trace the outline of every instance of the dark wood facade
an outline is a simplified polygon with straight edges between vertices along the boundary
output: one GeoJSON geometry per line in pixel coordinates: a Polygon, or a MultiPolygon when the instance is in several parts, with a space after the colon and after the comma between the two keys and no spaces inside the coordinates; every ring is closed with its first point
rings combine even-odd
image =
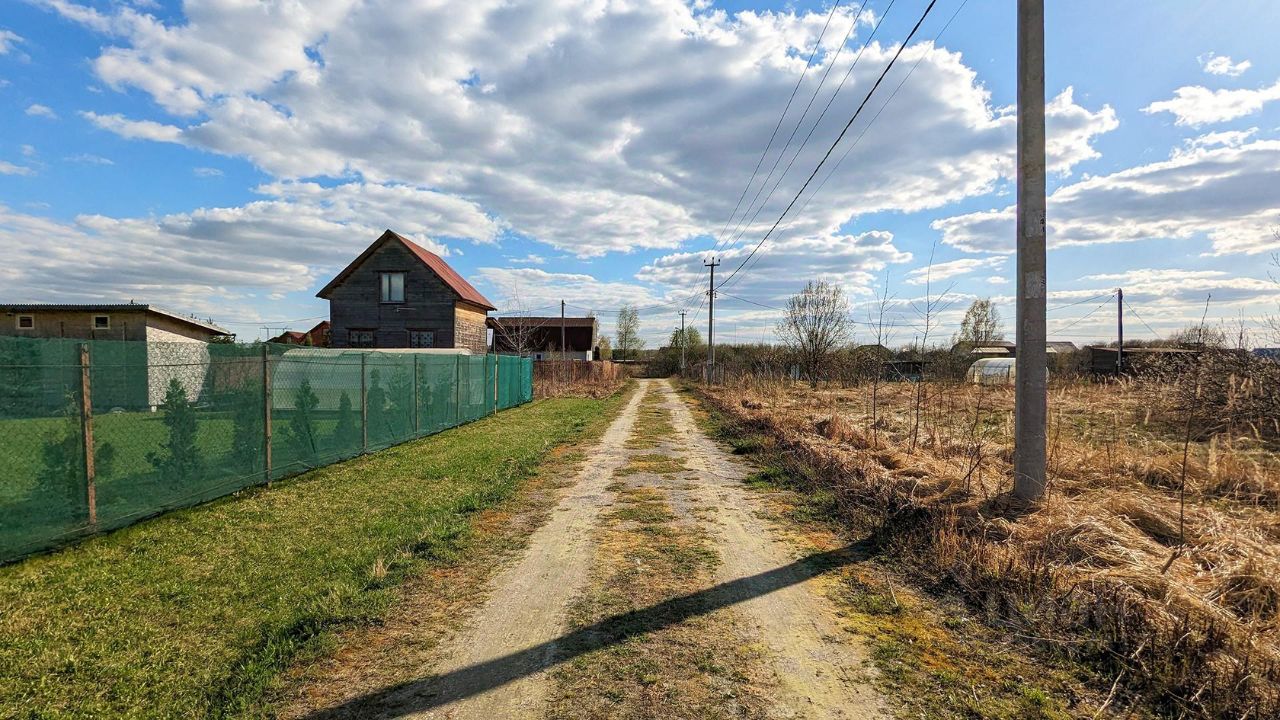
{"type": "Polygon", "coordinates": [[[486,316],[492,306],[436,256],[389,230],[318,294],[330,302],[330,346],[338,348],[361,347],[384,348],[465,348],[474,353],[487,352],[486,316]],[[384,300],[383,276],[387,274],[403,274],[402,299],[384,300]]]}

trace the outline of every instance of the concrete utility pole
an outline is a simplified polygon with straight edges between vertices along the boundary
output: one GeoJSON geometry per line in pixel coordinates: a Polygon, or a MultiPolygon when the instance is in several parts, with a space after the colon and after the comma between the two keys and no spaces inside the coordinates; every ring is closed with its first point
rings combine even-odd
{"type": "Polygon", "coordinates": [[[1043,497],[1046,477],[1047,362],[1046,353],[1046,166],[1045,141],[1044,0],[1017,0],[1017,291],[1016,314],[1017,333],[1015,411],[1014,497],[1025,502],[1036,502],[1043,497]]]}
{"type": "Polygon", "coordinates": [[[1118,341],[1116,371],[1118,376],[1123,371],[1124,352],[1123,310],[1123,288],[1117,288],[1117,329],[1118,341]]]}
{"type": "Polygon", "coordinates": [[[710,273],[708,303],[708,357],[706,382],[711,383],[713,374],[715,361],[714,340],[714,303],[715,289],[714,278],[715,268],[721,264],[713,258],[710,262],[704,262],[704,267],[710,267],[710,273]]]}
{"type": "Polygon", "coordinates": [[[685,330],[685,318],[687,311],[683,310],[680,311],[681,321],[681,329],[680,333],[681,343],[681,354],[680,367],[681,375],[683,376],[686,364],[686,348],[688,337],[685,330]]]}

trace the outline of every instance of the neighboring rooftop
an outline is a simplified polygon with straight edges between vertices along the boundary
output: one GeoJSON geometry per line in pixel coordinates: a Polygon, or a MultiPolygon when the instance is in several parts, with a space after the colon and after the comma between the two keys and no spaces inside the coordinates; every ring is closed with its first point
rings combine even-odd
{"type": "Polygon", "coordinates": [[[202,320],[194,316],[184,314],[152,304],[130,302],[126,303],[18,303],[0,304],[0,312],[9,313],[31,313],[44,311],[65,312],[99,312],[103,313],[120,312],[150,312],[192,325],[218,335],[233,335],[230,331],[217,325],[210,320],[202,320]]]}
{"type": "Polygon", "coordinates": [[[329,292],[344,280],[377,249],[387,242],[394,241],[400,242],[419,260],[431,270],[462,300],[489,310],[497,310],[495,306],[439,256],[387,228],[384,233],[317,293],[318,297],[327,299],[329,292]]]}

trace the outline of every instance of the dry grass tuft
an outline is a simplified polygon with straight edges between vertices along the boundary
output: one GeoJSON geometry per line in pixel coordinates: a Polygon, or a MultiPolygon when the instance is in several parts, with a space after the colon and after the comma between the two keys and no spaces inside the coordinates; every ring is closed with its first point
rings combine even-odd
{"type": "MultiPolygon", "coordinates": [[[[1174,413],[1176,394],[1149,384],[1055,384],[1051,391],[1049,490],[1046,501],[1030,512],[1012,513],[1003,497],[1011,478],[1013,389],[930,383],[917,418],[914,384],[881,384],[873,429],[869,388],[830,390],[755,383],[704,391],[710,402],[739,423],[763,432],[853,519],[871,520],[889,543],[922,572],[949,581],[992,616],[1072,656],[1087,659],[1124,678],[1122,690],[1147,697],[1158,711],[1189,717],[1280,717],[1280,454],[1264,432],[1238,432],[1230,422],[1209,433],[1174,413]]],[[[1255,387],[1228,383],[1222,389],[1229,400],[1255,387]]]]}

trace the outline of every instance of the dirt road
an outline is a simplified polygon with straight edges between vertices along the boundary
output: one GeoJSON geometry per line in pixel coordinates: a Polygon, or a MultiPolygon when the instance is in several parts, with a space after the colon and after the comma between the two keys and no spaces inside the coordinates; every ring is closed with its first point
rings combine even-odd
{"type": "Polygon", "coordinates": [[[848,553],[803,559],[760,515],[761,502],[742,482],[752,469],[716,445],[698,428],[688,407],[666,380],[646,380],[593,449],[547,522],[535,531],[522,555],[492,577],[488,598],[439,649],[440,665],[423,669],[420,680],[401,684],[339,707],[312,711],[307,717],[415,717],[436,718],[651,717],[872,718],[884,715],[883,703],[869,684],[865,653],[854,637],[843,631],[825,593],[823,569],[851,560],[848,553]],[[632,673],[629,664],[637,656],[645,660],[645,670],[632,673]],[[694,560],[684,564],[670,562],[686,555],[694,560]],[[704,692],[712,684],[724,691],[704,692]]]}

